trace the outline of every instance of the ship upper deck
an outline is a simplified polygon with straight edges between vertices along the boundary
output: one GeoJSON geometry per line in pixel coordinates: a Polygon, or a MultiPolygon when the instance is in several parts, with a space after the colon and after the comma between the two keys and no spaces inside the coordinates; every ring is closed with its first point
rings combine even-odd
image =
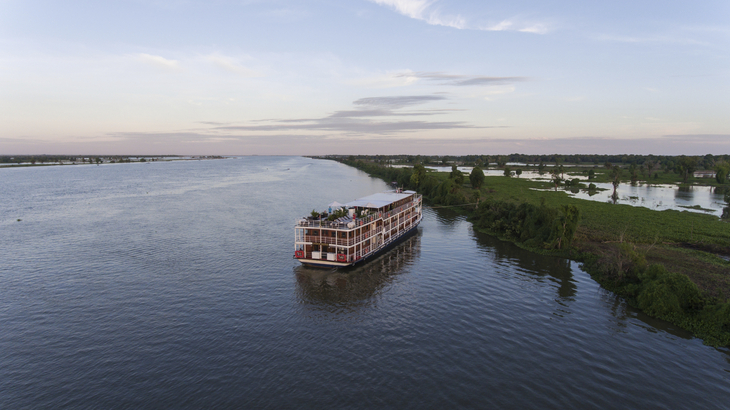
{"type": "MultiPolygon", "coordinates": [[[[313,227],[350,230],[365,223],[366,224],[380,218],[387,218],[400,212],[413,205],[413,201],[419,201],[421,196],[414,191],[388,191],[386,192],[369,195],[344,204],[335,203],[338,207],[350,209],[350,213],[334,220],[328,220],[315,217],[305,217],[297,221],[297,227],[313,227]],[[353,219],[353,209],[364,209],[366,214],[353,219]]],[[[322,214],[326,217],[326,212],[322,214]]]]}
{"type": "Polygon", "coordinates": [[[378,209],[386,207],[397,202],[408,198],[417,193],[414,191],[404,191],[400,192],[394,191],[389,191],[385,192],[374,194],[354,200],[345,204],[344,206],[373,209],[378,209]]]}

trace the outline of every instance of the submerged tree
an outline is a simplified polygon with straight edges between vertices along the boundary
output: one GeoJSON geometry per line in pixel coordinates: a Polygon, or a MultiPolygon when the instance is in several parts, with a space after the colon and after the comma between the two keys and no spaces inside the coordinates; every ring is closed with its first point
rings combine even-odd
{"type": "Polygon", "coordinates": [[[610,175],[612,179],[613,188],[614,188],[613,192],[612,197],[614,204],[615,204],[618,198],[617,191],[617,189],[620,183],[621,172],[621,168],[618,166],[613,166],[613,167],[610,172],[610,175]]]}
{"type": "Polygon", "coordinates": [[[504,173],[503,171],[504,176],[509,177],[513,176],[512,175],[512,172],[510,167],[509,166],[505,166],[504,169],[504,173]]]}
{"type": "Polygon", "coordinates": [[[554,185],[556,192],[563,178],[561,177],[559,169],[555,168],[551,171],[552,180],[554,184],[554,185]]]}
{"type": "Polygon", "coordinates": [[[629,165],[629,170],[631,181],[632,184],[636,184],[636,183],[638,179],[638,170],[635,164],[633,163],[629,165]]]}

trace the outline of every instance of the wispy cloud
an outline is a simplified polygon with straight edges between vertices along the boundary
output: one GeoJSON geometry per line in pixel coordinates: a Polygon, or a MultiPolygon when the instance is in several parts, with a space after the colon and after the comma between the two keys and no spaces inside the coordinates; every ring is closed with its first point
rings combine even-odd
{"type": "Polygon", "coordinates": [[[259,121],[255,121],[255,124],[214,126],[208,130],[219,132],[308,132],[315,131],[331,133],[338,133],[342,135],[391,135],[404,132],[411,132],[427,130],[464,129],[471,128],[491,128],[475,126],[461,121],[430,121],[397,119],[397,117],[430,116],[438,115],[461,110],[445,109],[432,109],[412,111],[401,111],[402,109],[428,103],[447,100],[445,96],[425,95],[413,95],[411,96],[388,96],[361,98],[352,103],[357,108],[353,110],[339,110],[325,117],[316,118],[274,119],[259,121]],[[384,117],[395,117],[389,120],[381,119],[384,117]]]}
{"type": "Polygon", "coordinates": [[[426,22],[426,24],[450,27],[458,29],[468,29],[490,31],[516,31],[537,34],[545,34],[549,32],[551,28],[550,24],[543,22],[529,22],[514,18],[514,19],[503,20],[499,23],[483,26],[478,26],[470,23],[465,17],[460,14],[447,14],[443,13],[438,5],[439,0],[369,0],[377,4],[388,7],[405,16],[426,22]]]}
{"type": "Polygon", "coordinates": [[[436,85],[449,86],[487,86],[508,85],[520,82],[530,81],[530,77],[518,76],[493,76],[473,75],[457,74],[441,72],[417,72],[410,70],[403,70],[399,71],[391,72],[382,75],[350,81],[355,85],[366,86],[378,88],[388,88],[409,86],[418,84],[422,81],[431,82],[436,85]]]}
{"type": "Polygon", "coordinates": [[[168,59],[160,56],[141,53],[136,55],[136,57],[138,60],[150,65],[171,70],[179,70],[180,68],[179,61],[175,60],[168,59]]]}
{"type": "Polygon", "coordinates": [[[405,77],[435,81],[442,85],[465,86],[487,86],[511,84],[518,82],[528,81],[530,78],[517,76],[504,77],[484,76],[453,74],[438,72],[407,72],[403,73],[395,74],[396,77],[405,77]]]}
{"type": "Polygon", "coordinates": [[[551,29],[551,25],[545,22],[532,22],[516,21],[512,19],[506,19],[508,20],[503,20],[496,24],[488,25],[480,27],[479,29],[485,31],[516,31],[537,34],[547,34],[551,29]]]}
{"type": "Polygon", "coordinates": [[[346,135],[366,135],[370,134],[387,135],[402,132],[413,132],[418,131],[475,128],[489,128],[474,126],[463,122],[453,121],[441,122],[419,121],[378,121],[363,119],[328,117],[326,118],[308,120],[293,124],[282,122],[264,125],[250,125],[217,127],[216,130],[235,131],[275,132],[308,131],[320,131],[344,133],[346,135]]]}
{"type": "Polygon", "coordinates": [[[410,106],[424,103],[434,101],[446,100],[447,97],[430,95],[421,95],[417,96],[398,96],[376,97],[361,98],[353,102],[354,105],[363,106],[386,107],[389,109],[398,109],[410,106]]]}
{"type": "Polygon", "coordinates": [[[205,57],[205,59],[222,69],[231,73],[239,75],[245,77],[258,77],[263,76],[258,72],[242,65],[234,59],[230,57],[225,56],[218,54],[212,54],[205,57]]]}
{"type": "Polygon", "coordinates": [[[465,19],[459,15],[443,15],[439,9],[433,7],[437,0],[370,0],[377,4],[387,6],[404,15],[411,18],[424,21],[429,24],[450,27],[459,29],[463,29],[467,28],[465,19]]]}

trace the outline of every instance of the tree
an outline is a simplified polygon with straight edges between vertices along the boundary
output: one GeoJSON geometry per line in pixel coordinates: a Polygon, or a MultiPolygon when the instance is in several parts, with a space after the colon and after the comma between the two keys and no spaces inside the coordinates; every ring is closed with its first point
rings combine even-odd
{"type": "Polygon", "coordinates": [[[727,183],[727,178],[730,171],[730,164],[724,163],[720,163],[716,164],[715,168],[716,174],[716,181],[721,184],[723,184],[727,183]]]}
{"type": "Polygon", "coordinates": [[[631,163],[629,167],[629,171],[631,179],[631,183],[634,184],[637,182],[638,178],[638,171],[636,165],[633,163],[631,163]]]}
{"type": "Polygon", "coordinates": [[[522,173],[522,169],[518,169],[520,168],[516,169],[515,174],[517,175],[518,179],[522,173]]]}
{"type": "Polygon", "coordinates": [[[541,159],[538,166],[538,171],[539,175],[543,175],[545,172],[545,165],[541,159]]]}
{"type": "Polygon", "coordinates": [[[562,205],[560,209],[560,214],[556,221],[556,232],[555,245],[559,250],[570,246],[574,238],[580,219],[580,210],[574,205],[562,205]]]}
{"type": "Polygon", "coordinates": [[[590,169],[588,172],[588,179],[590,180],[595,178],[595,173],[593,169],[590,169]]]}
{"type": "Polygon", "coordinates": [[[612,182],[614,189],[612,196],[614,202],[615,204],[618,197],[617,193],[617,189],[620,183],[621,172],[621,168],[618,166],[613,166],[613,167],[610,172],[610,175],[612,179],[612,182]]]}
{"type": "Polygon", "coordinates": [[[425,173],[426,175],[426,170],[424,166],[420,164],[415,164],[413,168],[413,172],[410,178],[411,185],[415,188],[419,188],[424,179],[425,173]]]}
{"type": "Polygon", "coordinates": [[[478,167],[474,167],[469,177],[470,181],[471,184],[474,189],[479,189],[483,184],[485,177],[483,172],[481,168],[477,166],[478,167]]]}
{"type": "Polygon", "coordinates": [[[455,176],[454,181],[457,186],[460,186],[464,184],[464,176],[462,172],[460,171],[456,171],[458,172],[455,176]]]}
{"type": "Polygon", "coordinates": [[[456,165],[452,165],[452,170],[450,174],[450,178],[453,179],[457,186],[461,186],[464,182],[464,178],[463,173],[459,170],[458,170],[456,165]]]}
{"type": "Polygon", "coordinates": [[[644,163],[645,167],[650,177],[652,175],[654,168],[656,168],[658,164],[651,160],[644,163]]]}
{"type": "Polygon", "coordinates": [[[512,172],[509,166],[505,166],[504,169],[504,176],[509,177],[513,176],[512,175],[512,172]]]}
{"type": "Polygon", "coordinates": [[[502,156],[498,156],[496,159],[497,166],[501,168],[502,167],[506,166],[507,160],[502,156]]]}
{"type": "Polygon", "coordinates": [[[676,168],[677,173],[683,177],[683,182],[687,182],[690,175],[692,175],[696,169],[698,161],[696,157],[691,157],[681,156],[677,165],[676,168]]]}
{"type": "Polygon", "coordinates": [[[553,168],[551,172],[552,180],[554,184],[556,192],[560,184],[563,179],[560,175],[560,171],[556,168],[553,168]]]}

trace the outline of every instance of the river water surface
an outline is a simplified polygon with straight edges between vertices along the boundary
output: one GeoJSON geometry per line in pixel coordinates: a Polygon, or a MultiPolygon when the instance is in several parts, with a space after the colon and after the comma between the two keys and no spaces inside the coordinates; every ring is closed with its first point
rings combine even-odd
{"type": "Polygon", "coordinates": [[[333,201],[345,202],[386,189],[385,183],[336,162],[286,157],[248,157],[224,160],[0,169],[0,408],[399,408],[587,408],[728,408],[730,401],[730,351],[706,346],[683,331],[644,316],[598,285],[572,261],[533,254],[473,231],[464,218],[443,210],[426,209],[419,233],[375,261],[348,271],[306,270],[292,259],[294,220],[333,201]]]}

